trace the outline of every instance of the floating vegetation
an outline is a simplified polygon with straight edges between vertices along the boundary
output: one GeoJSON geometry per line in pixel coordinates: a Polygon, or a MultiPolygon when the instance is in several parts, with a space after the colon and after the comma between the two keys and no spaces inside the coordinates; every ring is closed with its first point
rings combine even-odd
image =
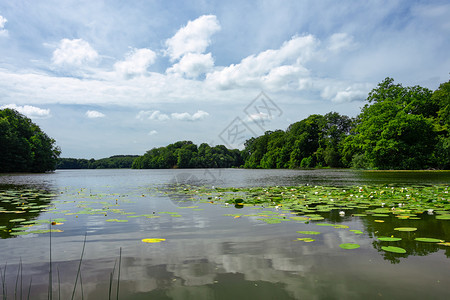
{"type": "Polygon", "coordinates": [[[394,237],[378,237],[378,240],[383,241],[391,242],[400,241],[402,240],[402,238],[394,237]]]}
{"type": "Polygon", "coordinates": [[[142,242],[147,243],[159,243],[167,240],[164,238],[145,238],[147,239],[142,239],[142,242]]]}
{"type": "Polygon", "coordinates": [[[398,254],[402,254],[406,253],[406,250],[400,247],[390,246],[382,246],[381,249],[387,252],[398,253],[398,254]]]}
{"type": "Polygon", "coordinates": [[[315,241],[315,239],[309,238],[297,238],[297,240],[307,242],[311,242],[315,241]]]}
{"type": "Polygon", "coordinates": [[[431,238],[415,238],[415,241],[423,242],[436,243],[442,243],[446,241],[444,241],[439,239],[431,238]]]}
{"type": "Polygon", "coordinates": [[[359,244],[351,243],[342,243],[344,244],[340,244],[339,247],[343,249],[355,249],[360,248],[360,245],[359,244]]]}
{"type": "Polygon", "coordinates": [[[312,231],[297,231],[297,233],[309,235],[318,235],[322,232],[312,231]]]}
{"type": "Polygon", "coordinates": [[[418,228],[410,227],[397,227],[399,228],[394,228],[394,230],[404,232],[410,232],[418,230],[416,229],[418,228]]]}
{"type": "Polygon", "coordinates": [[[106,222],[128,222],[128,220],[124,220],[114,219],[107,219],[106,222]]]}

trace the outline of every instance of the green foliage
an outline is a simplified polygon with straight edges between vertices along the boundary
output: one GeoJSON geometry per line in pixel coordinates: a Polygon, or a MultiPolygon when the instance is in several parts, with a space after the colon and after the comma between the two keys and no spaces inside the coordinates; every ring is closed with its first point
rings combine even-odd
{"type": "Polygon", "coordinates": [[[301,121],[291,124],[285,132],[281,130],[273,131],[267,131],[264,135],[248,140],[243,151],[243,157],[245,161],[244,167],[249,168],[309,168],[325,166],[336,167],[343,167],[341,151],[343,141],[349,133],[351,128],[352,119],[334,112],[323,115],[312,115],[301,121]]]}
{"type": "Polygon", "coordinates": [[[41,172],[50,171],[55,169],[57,159],[60,153],[59,148],[54,145],[56,141],[49,137],[35,124],[28,118],[16,111],[11,109],[2,109],[0,115],[0,172],[41,172]]]}
{"type": "Polygon", "coordinates": [[[436,167],[436,161],[440,161],[440,165],[445,165],[444,157],[447,150],[445,142],[436,130],[436,119],[440,114],[440,101],[432,99],[432,91],[418,86],[410,87],[404,87],[400,84],[394,84],[393,78],[386,78],[378,87],[371,91],[367,99],[368,103],[363,107],[350,136],[345,140],[343,157],[344,155],[346,162],[356,167],[382,169],[421,169],[436,167]],[[441,145],[441,149],[437,153],[436,144],[441,145]],[[437,158],[432,158],[434,153],[437,158]]]}
{"type": "Polygon", "coordinates": [[[92,159],[88,160],[86,159],[66,158],[62,158],[58,159],[56,169],[97,169],[120,168],[131,168],[132,164],[139,155],[117,155],[107,158],[103,158],[98,160],[92,159]]]}
{"type": "Polygon", "coordinates": [[[137,158],[132,164],[132,168],[137,169],[150,169],[173,168],[223,168],[238,167],[244,164],[241,156],[241,152],[237,149],[231,150],[222,145],[218,145],[214,147],[210,147],[208,144],[204,143],[198,147],[190,141],[180,141],[165,147],[154,148],[150,150],[145,154],[137,158]]]}

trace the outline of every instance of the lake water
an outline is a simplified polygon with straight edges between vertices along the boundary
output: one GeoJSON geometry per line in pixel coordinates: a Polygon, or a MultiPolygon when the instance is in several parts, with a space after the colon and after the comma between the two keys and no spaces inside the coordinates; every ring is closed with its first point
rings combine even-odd
{"type": "MultiPolygon", "coordinates": [[[[52,299],[70,299],[76,282],[75,299],[101,299],[116,298],[120,263],[119,299],[375,299],[450,299],[450,248],[427,243],[411,244],[407,255],[383,252],[377,239],[391,222],[409,222],[407,226],[418,224],[422,235],[450,241],[450,220],[435,221],[434,216],[423,216],[420,220],[394,221],[387,219],[385,223],[374,223],[372,219],[347,215],[339,220],[339,224],[364,232],[356,235],[350,230],[292,221],[270,224],[253,217],[229,217],[235,213],[250,214],[256,211],[251,207],[237,208],[192,199],[185,194],[174,192],[172,188],[178,184],[188,184],[193,186],[224,187],[321,185],[342,188],[367,185],[389,185],[394,187],[424,185],[449,185],[450,172],[372,172],[341,170],[278,170],[197,169],[189,170],[60,170],[50,174],[0,175],[0,254],[0,295],[16,299],[47,299],[49,294],[50,255],[51,253],[52,299]],[[318,230],[322,233],[311,243],[298,241],[298,231],[318,230]],[[349,250],[338,247],[343,243],[358,243],[361,248],[349,250]],[[145,238],[164,238],[161,243],[143,243],[145,238]],[[84,245],[84,251],[78,279],[77,274],[84,245]],[[50,233],[44,231],[51,227],[55,232],[50,233]]],[[[336,212],[326,214],[322,222],[336,223],[336,212]]],[[[415,233],[404,232],[405,238],[415,233]]],[[[274,207],[265,210],[276,212],[274,207]]]]}

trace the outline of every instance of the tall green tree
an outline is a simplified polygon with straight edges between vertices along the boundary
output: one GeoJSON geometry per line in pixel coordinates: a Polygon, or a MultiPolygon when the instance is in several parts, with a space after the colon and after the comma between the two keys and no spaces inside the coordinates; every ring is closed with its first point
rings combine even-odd
{"type": "Polygon", "coordinates": [[[54,170],[60,153],[59,148],[55,146],[55,140],[49,137],[35,124],[28,118],[16,111],[11,109],[2,109],[0,113],[0,172],[42,172],[54,170]]]}
{"type": "Polygon", "coordinates": [[[357,118],[357,123],[352,135],[347,138],[344,150],[347,161],[352,161],[355,166],[383,169],[421,169],[429,167],[432,163],[430,154],[433,150],[437,136],[433,124],[433,120],[437,115],[437,106],[431,99],[432,92],[428,89],[417,86],[411,87],[404,87],[400,84],[394,84],[393,78],[387,78],[370,92],[367,100],[368,104],[363,107],[361,113],[357,118]]]}

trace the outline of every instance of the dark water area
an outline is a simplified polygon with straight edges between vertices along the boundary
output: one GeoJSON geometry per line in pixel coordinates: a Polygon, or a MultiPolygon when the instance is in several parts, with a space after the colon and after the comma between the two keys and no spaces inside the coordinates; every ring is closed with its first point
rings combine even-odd
{"type": "Polygon", "coordinates": [[[436,197],[446,209],[450,172],[416,172],[329,170],[276,170],[196,169],[192,170],[62,170],[46,174],[0,174],[0,271],[5,277],[0,283],[0,295],[8,299],[25,298],[30,291],[30,299],[48,299],[49,287],[50,253],[51,261],[53,298],[69,299],[77,282],[75,299],[108,299],[110,290],[115,300],[119,281],[119,299],[359,299],[363,298],[412,299],[448,299],[450,295],[450,247],[414,241],[416,237],[428,237],[450,242],[450,220],[436,220],[436,214],[419,214],[417,219],[399,219],[394,216],[358,217],[361,208],[354,207],[345,211],[344,217],[337,209],[321,213],[321,223],[343,226],[318,226],[319,221],[306,223],[293,220],[274,224],[264,222],[254,213],[285,215],[289,220],[290,210],[279,211],[272,207],[245,207],[240,209],[217,203],[207,203],[170,189],[181,184],[212,187],[307,186],[329,186],[341,189],[354,186],[385,186],[389,187],[438,186],[436,197]],[[297,231],[320,231],[310,243],[297,240],[301,235],[297,231]],[[394,245],[407,249],[407,253],[401,254],[382,251],[381,246],[394,245]],[[377,238],[392,235],[403,238],[400,242],[382,242],[377,238]],[[357,243],[360,248],[348,250],[339,247],[344,243],[357,243]],[[416,227],[414,232],[393,231],[398,227],[416,227]],[[160,243],[143,243],[142,239],[165,238],[160,243]],[[80,270],[81,278],[76,279],[83,247],[85,247],[80,270]],[[117,275],[120,259],[120,281],[117,275]]]}

